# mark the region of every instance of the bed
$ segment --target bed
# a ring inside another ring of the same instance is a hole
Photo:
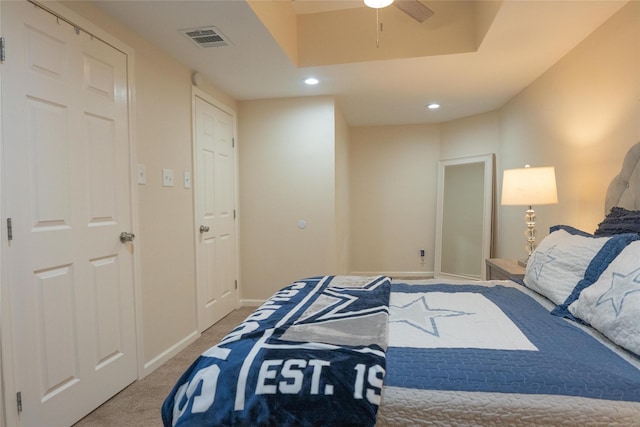
[[[530,258],[523,281],[392,280],[388,277],[325,276],[305,278],[282,288],[215,346],[203,353],[176,383],[161,408],[164,426],[371,426],[434,425],[577,426],[640,426],[640,214],[636,195],[640,197],[640,143],[627,152],[621,173],[611,182],[606,199],[607,214],[593,234],[564,225],[553,226]]]

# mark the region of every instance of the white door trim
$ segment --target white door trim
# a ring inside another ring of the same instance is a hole
[[[134,67],[135,57],[133,49],[112,35],[102,30],[92,22],[77,14],[58,2],[47,2],[45,6],[36,1],[28,0],[40,7],[73,23],[87,32],[125,54],[127,59],[128,107],[130,155],[129,171],[132,232],[136,233],[139,228],[137,189],[135,182],[136,147],[135,116],[135,71]],[[6,251],[2,250],[7,244],[6,228],[4,223],[0,235],[2,242],[0,246],[0,317],[1,321],[0,338],[2,351],[1,371],[3,375],[2,400],[2,412],[4,416],[0,421],[0,425],[7,426],[19,425],[19,420],[15,398],[16,394],[15,380],[13,376],[14,369],[13,350],[13,340],[11,324],[11,307],[7,298],[9,285],[6,275]],[[141,378],[143,367],[142,289],[141,291],[139,251],[134,251],[133,258],[135,300],[134,305],[136,325],[136,339],[137,377]],[[4,201],[4,195],[0,189],[0,200]],[[0,145],[4,143],[0,132]],[[3,127],[0,114],[0,129]],[[2,77],[2,70],[0,66],[0,80]]]
[[[6,371],[5,366],[6,359],[13,360],[11,357],[6,358],[1,349],[5,349],[5,340],[6,330],[11,330],[11,324],[4,323],[9,317],[6,308],[6,297],[5,286],[9,286],[5,277],[5,251],[2,250],[4,243],[0,245],[0,427],[7,427],[7,420],[5,406],[5,398],[7,395],[5,386],[9,380],[13,385],[13,377],[6,373],[14,371]],[[1,147],[3,147],[2,106],[2,80],[3,74],[0,66],[0,219],[5,217],[2,215],[4,203],[2,190],[3,186],[3,172],[2,167],[4,160]],[[7,241],[6,230],[4,224],[0,224],[0,239],[3,243]],[[2,34],[2,8],[0,4],[0,34]]]
[[[193,197],[194,227],[194,252],[196,263],[196,275],[198,274],[198,252],[199,250],[197,237],[199,232],[196,229],[199,220],[198,216],[197,195],[195,178],[197,161],[196,134],[197,130],[196,125],[196,99],[200,98],[229,115],[233,118],[233,126],[234,138],[236,150],[238,145],[237,130],[237,115],[235,110],[216,99],[198,87],[192,85],[192,149],[193,157],[192,161],[194,182]],[[240,307],[240,290],[242,289],[240,267],[240,235],[239,222],[237,219],[234,223],[236,240],[236,251],[235,255],[236,267],[236,275],[238,283],[235,305],[236,309]],[[239,169],[238,161],[239,157],[236,151],[234,168],[234,194],[236,210],[236,215],[239,215],[240,208],[239,203]],[[196,277],[196,301],[199,301],[198,278]],[[202,333],[203,329],[198,320],[198,332]],[[199,310],[198,302],[196,302],[196,310]]]

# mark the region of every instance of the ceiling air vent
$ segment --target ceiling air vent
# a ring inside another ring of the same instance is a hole
[[[202,27],[190,29],[178,30],[180,32],[188,37],[197,45],[204,48],[228,46],[230,43],[220,31],[220,30],[213,26],[209,26],[207,27]]]

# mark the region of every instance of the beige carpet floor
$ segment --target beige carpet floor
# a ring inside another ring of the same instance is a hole
[[[121,426],[144,427],[155,427],[162,426],[160,411],[161,405],[173,386],[181,375],[201,353],[218,342],[229,332],[245,319],[256,307],[244,307],[231,313],[206,331],[193,343],[142,380],[136,381],[74,425],[74,427],[117,427]]]

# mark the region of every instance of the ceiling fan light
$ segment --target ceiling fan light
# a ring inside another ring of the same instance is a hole
[[[371,8],[377,9],[386,7],[392,4],[394,0],[364,0],[365,5]]]

